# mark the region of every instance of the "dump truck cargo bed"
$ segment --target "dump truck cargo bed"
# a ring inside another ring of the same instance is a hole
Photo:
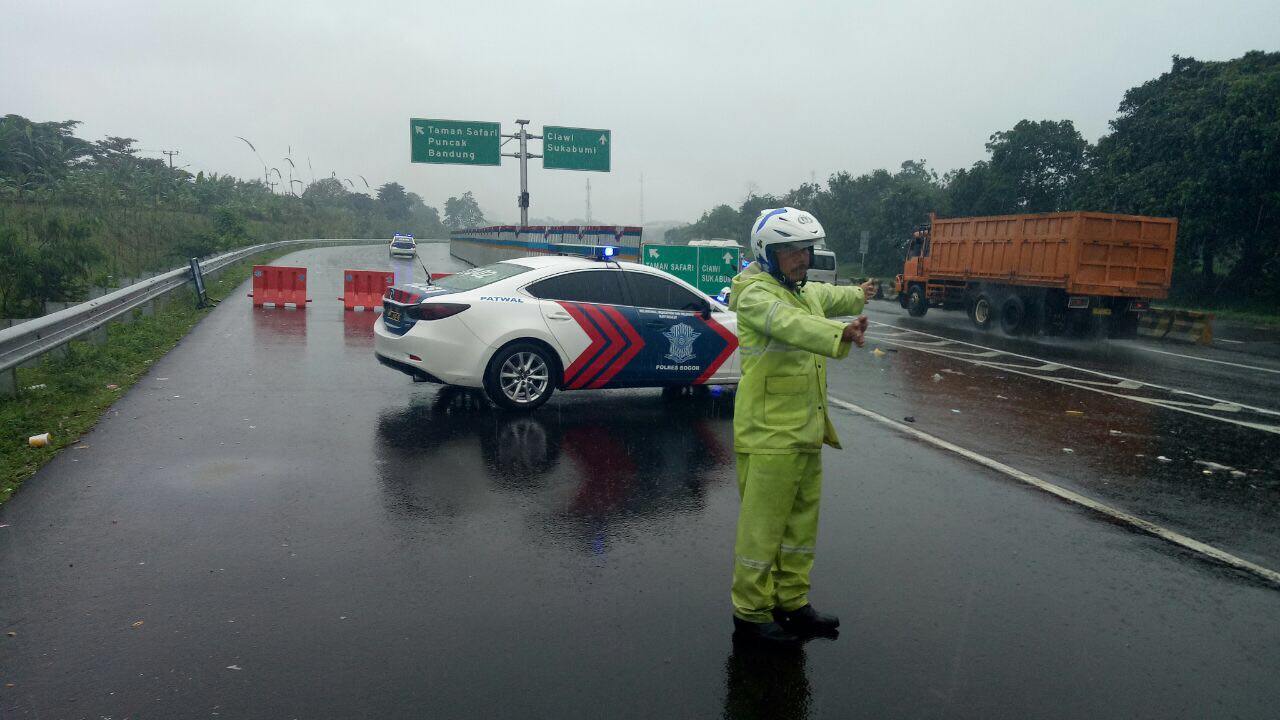
[[[1177,229],[1177,219],[1090,212],[1056,213],[940,219],[931,215],[931,243],[926,260],[928,281],[987,282],[1030,287],[1059,288],[1072,295],[1085,295],[1161,299],[1167,297],[1171,280]]]

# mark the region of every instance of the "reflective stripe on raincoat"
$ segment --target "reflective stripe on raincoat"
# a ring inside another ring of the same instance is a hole
[[[735,452],[745,453],[784,454],[802,452],[820,452],[823,442],[839,449],[839,441],[827,413],[826,380],[826,357],[839,358],[847,356],[851,343],[840,341],[846,323],[828,317],[857,315],[866,304],[861,287],[808,283],[797,293],[789,290],[754,262],[733,279],[729,308],[737,313],[742,378],[736,393],[734,427]]]

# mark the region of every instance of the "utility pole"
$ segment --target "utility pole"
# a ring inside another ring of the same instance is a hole
[[[162,153],[168,156],[170,169],[173,169],[173,156],[180,154],[180,151],[173,151],[163,150]]]
[[[527,140],[532,139],[542,139],[541,135],[530,135],[525,126],[531,121],[520,119],[515,121],[520,127],[519,132],[513,135],[503,135],[501,136],[520,140],[518,153],[502,153],[503,156],[517,157],[520,161],[520,172],[521,190],[518,200],[521,216],[520,224],[522,228],[528,226],[529,195],[527,181],[527,160],[531,158],[542,158],[540,154],[531,154],[527,152]]]
[[[592,220],[591,203],[591,190],[590,181],[589,177],[586,181],[586,224],[590,225]]]

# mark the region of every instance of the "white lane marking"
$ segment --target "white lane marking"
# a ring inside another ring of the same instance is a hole
[[[1225,365],[1257,371],[1280,374],[1280,369],[1267,368],[1206,358],[1177,353],[1145,347],[1138,345],[1127,345],[1130,347],[1147,352],[1157,353],[1189,359]],[[1224,341],[1222,342],[1239,342],[1237,341]]]
[[[884,416],[850,402],[829,396],[829,403],[876,421],[942,449],[955,453],[971,461],[997,471],[1024,483],[1134,528],[1192,551],[1203,556],[1247,572],[1276,585],[1280,585],[1280,572],[1255,564],[1222,550],[1039,478],[1000,462]]]
[[[1228,339],[1224,338],[1214,338],[1214,342],[1219,342],[1235,344],[1244,344],[1246,341],[1241,341]]]
[[[1193,410],[1194,404],[1140,397],[1112,392],[1092,385],[1122,389],[1150,388],[1176,395],[1201,399],[1212,404],[1199,406],[1199,410],[1210,410],[1225,404],[1233,408],[1246,409],[1265,416],[1280,417],[1280,411],[1228,401],[1189,391],[1129,379],[1101,372],[1043,360],[1036,357],[1001,351],[1003,355],[1038,363],[1038,366],[1019,365],[1005,362],[977,360],[974,353],[941,350],[937,348],[947,344],[963,345],[986,350],[991,350],[980,345],[875,321],[871,321],[901,335],[909,333],[946,341],[921,342],[877,334],[868,334],[868,338],[875,338],[890,344],[977,365],[1126,399],[1181,411],[1207,418],[1280,434],[1280,425],[1268,425],[1209,415]],[[1116,381],[1110,384],[1075,379],[1059,378],[1038,374],[1033,371],[1050,372],[1065,369]]]

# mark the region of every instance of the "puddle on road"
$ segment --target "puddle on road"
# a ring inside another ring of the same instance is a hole
[[[378,470],[388,507],[397,515],[444,526],[499,505],[518,509],[524,523],[545,540],[596,553],[621,536],[651,532],[655,519],[672,514],[701,512],[710,485],[733,482],[732,393],[663,399],[655,393],[592,393],[587,397],[567,394],[531,414],[498,411],[478,392],[444,386],[426,402],[383,413],[377,423]]]
[[[900,422],[911,416],[914,427],[1023,470],[1063,484],[1095,498],[1270,567],[1280,567],[1280,445],[1271,433],[1097,392],[1081,385],[1057,382],[897,346],[898,352],[860,353],[846,363],[832,364],[831,395],[851,401]],[[869,339],[867,349],[894,347]]]

